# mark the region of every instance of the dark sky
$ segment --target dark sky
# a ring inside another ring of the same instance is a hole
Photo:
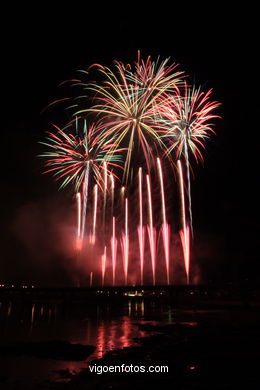
[[[202,274],[208,280],[232,280],[257,277],[260,270],[257,254],[259,226],[257,217],[258,191],[256,187],[258,180],[258,144],[257,140],[258,124],[258,102],[255,98],[256,85],[259,78],[256,61],[258,50],[255,10],[241,5],[231,10],[213,3],[207,8],[176,7],[174,2],[171,9],[153,6],[141,11],[132,3],[124,4],[125,9],[105,8],[101,5],[81,7],[77,5],[62,6],[57,11],[44,3],[36,9],[23,7],[3,10],[2,19],[1,46],[1,130],[2,134],[1,219],[2,252],[0,267],[0,280],[27,280],[35,283],[58,284],[69,278],[58,262],[53,261],[46,255],[46,260],[38,261],[36,253],[30,252],[24,238],[28,229],[32,235],[27,211],[40,219],[39,232],[44,238],[49,219],[43,220],[43,214],[50,212],[48,202],[55,204],[69,201],[69,194],[58,192],[50,177],[41,176],[41,163],[36,157],[40,150],[37,141],[42,140],[43,130],[49,130],[51,121],[55,123],[64,120],[64,112],[57,110],[41,114],[41,110],[51,101],[64,95],[58,84],[62,81],[76,76],[76,71],[97,62],[110,66],[114,58],[126,62],[134,62],[139,48],[144,56],[151,55],[154,59],[159,55],[163,58],[169,57],[180,65],[197,85],[202,84],[206,88],[214,88],[214,98],[222,103],[219,113],[224,118],[216,122],[217,136],[210,141],[205,156],[205,167],[195,167],[195,179],[192,183],[194,222],[197,239],[194,243],[194,252],[199,259],[199,250],[206,251],[201,260]],[[38,243],[39,250],[48,252],[48,245]]]

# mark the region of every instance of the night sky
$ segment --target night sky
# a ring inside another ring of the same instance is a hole
[[[82,8],[73,4],[55,11],[45,3],[37,9],[29,8],[6,9],[2,14],[2,20],[7,22],[1,33],[1,146],[3,160],[1,172],[1,248],[0,281],[26,281],[41,285],[66,285],[70,283],[69,272],[55,256],[48,256],[48,244],[45,236],[50,219],[48,215],[56,204],[64,208],[62,212],[65,219],[71,199],[68,191],[58,192],[50,176],[41,176],[42,162],[36,157],[41,149],[38,143],[52,122],[58,124],[63,123],[66,118],[63,108],[41,112],[46,105],[57,98],[64,97],[66,92],[57,85],[64,80],[75,77],[78,69],[85,69],[94,62],[110,66],[114,59],[134,63],[139,48],[144,58],[150,54],[154,60],[159,54],[162,59],[170,56],[172,61],[177,62],[195,84],[214,89],[213,97],[222,103],[219,113],[223,118],[216,121],[215,129],[217,133],[208,143],[205,155],[205,167],[195,166],[195,178],[192,182],[192,192],[195,234],[194,251],[200,265],[203,281],[232,281],[249,279],[257,280],[260,269],[258,256],[259,226],[257,214],[259,197],[256,187],[259,181],[258,158],[258,100],[256,96],[258,73],[256,58],[258,49],[255,18],[256,10],[241,7],[231,10],[211,5],[209,9],[200,8],[194,9],[158,9],[150,4],[150,9],[140,11],[131,3],[125,4],[125,11],[111,8],[104,9],[102,5]],[[38,260],[37,251],[30,251],[28,236],[43,235],[42,243],[38,242],[39,238],[32,238],[40,253]],[[38,218],[37,233],[30,223]],[[55,229],[49,240],[55,242]]]

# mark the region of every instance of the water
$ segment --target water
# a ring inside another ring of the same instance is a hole
[[[143,323],[159,324],[182,323],[197,327],[195,333],[187,332],[187,327],[176,327],[171,336],[168,350],[166,344],[153,351],[151,346],[152,362],[159,358],[167,358],[173,379],[180,376],[184,382],[191,367],[198,367],[197,380],[207,383],[206,389],[213,379],[218,378],[218,384],[231,383],[235,377],[239,379],[238,373],[246,378],[253,374],[256,381],[259,357],[259,302],[249,307],[243,300],[236,306],[233,301],[222,300],[215,306],[206,299],[206,305],[199,305],[201,297],[194,298],[193,305],[173,307],[168,301],[159,299],[136,297],[120,299],[102,300],[86,294],[84,303],[60,303],[49,296],[48,300],[39,294],[32,296],[36,303],[23,303],[17,300],[27,297],[18,295],[16,301],[0,301],[0,390],[29,389],[41,388],[43,381],[59,381],[68,380],[63,373],[76,373],[86,368],[91,360],[101,358],[109,351],[134,346],[138,342],[134,339],[150,335],[137,326]],[[38,358],[30,356],[4,355],[1,351],[1,346],[24,342],[54,341],[52,340],[65,340],[69,342],[95,346],[94,353],[84,361],[77,362]],[[67,299],[61,294],[59,299]],[[228,372],[229,382],[225,379]],[[186,340],[183,345],[183,336]]]
[[[156,319],[168,323],[173,321],[171,308],[165,304],[158,304],[133,299],[119,305],[104,303],[92,303],[68,305],[57,303],[36,303],[0,302],[0,345],[9,345],[19,342],[34,342],[56,340],[66,340],[72,343],[77,343],[85,345],[92,345],[96,347],[95,352],[84,361],[77,362],[73,361],[60,361],[52,359],[45,359],[29,356],[4,356],[0,355],[0,379],[8,377],[1,385],[1,389],[24,388],[28,389],[35,384],[45,380],[59,381],[63,379],[60,374],[60,370],[67,370],[71,373],[76,373],[87,367],[90,360],[103,357],[106,352],[116,349],[138,345],[132,338],[139,337],[145,337],[146,333],[138,328],[137,323],[151,323],[156,324]]]

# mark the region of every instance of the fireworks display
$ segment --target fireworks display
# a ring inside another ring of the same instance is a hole
[[[85,120],[82,135],[79,135],[78,128],[78,121],[76,121],[75,127],[76,131],[75,135],[70,132],[73,122],[68,124],[65,129],[61,129],[56,126],[57,134],[49,132],[46,141],[41,143],[50,149],[40,156],[47,158],[45,173],[52,172],[56,180],[62,181],[60,188],[66,187],[69,183],[74,183],[75,191],[78,195],[82,191],[82,200],[83,206],[79,205],[79,198],[77,194],[78,209],[82,209],[82,213],[78,211],[78,233],[78,239],[79,237],[82,241],[84,237],[90,176],[92,172],[94,180],[102,189],[105,188],[104,195],[105,200],[106,198],[107,175],[113,175],[112,168],[120,167],[119,163],[122,157],[118,154],[124,150],[114,148],[113,153],[110,153],[111,144],[101,138],[93,125],[88,128]],[[104,200],[104,211],[106,204]]]
[[[45,141],[41,142],[46,149],[41,155],[45,160],[45,173],[52,173],[63,189],[71,183],[75,191],[77,207],[77,225],[75,229],[77,241],[77,252],[85,256],[87,262],[90,255],[85,255],[84,248],[89,245],[96,248],[95,262],[100,264],[94,268],[99,270],[96,274],[91,271],[91,284],[133,284],[157,283],[157,270],[160,257],[164,258],[165,283],[171,284],[171,272],[174,255],[171,250],[173,239],[172,231],[179,232],[179,241],[183,256],[183,267],[187,283],[191,280],[191,266],[190,261],[193,226],[191,199],[191,160],[202,163],[206,140],[214,133],[213,120],[218,117],[215,112],[220,103],[211,100],[212,89],[206,92],[188,84],[184,72],[178,71],[175,63],[169,64],[169,59],[152,61],[150,57],[145,60],[141,59],[138,52],[138,60],[133,66],[116,61],[113,69],[97,64],[90,66],[87,73],[98,72],[98,82],[73,81],[85,91],[70,107],[73,111],[71,121],[62,128],[54,126],[55,131],[48,133]],[[178,188],[173,204],[169,206],[169,193],[174,190],[174,186]],[[172,225],[171,209],[177,209],[180,217]],[[121,242],[121,254],[117,243]]]
[[[113,154],[115,145],[120,146],[123,143],[127,148],[127,152],[124,165],[124,176],[127,182],[132,159],[132,154],[138,150],[139,145],[144,156],[147,169],[150,170],[151,162],[154,152],[153,143],[163,148],[163,141],[154,127],[158,108],[167,97],[167,94],[174,91],[177,86],[182,83],[182,78],[183,72],[173,72],[176,66],[175,64],[167,66],[167,59],[160,64],[152,62],[149,57],[146,62],[138,60],[132,72],[131,65],[125,65],[117,61],[115,63],[115,72],[109,68],[99,66],[98,69],[101,74],[102,80],[101,85],[94,83],[86,85],[86,90],[93,94],[93,104],[90,108],[82,109],[76,112],[76,115],[91,113],[96,115],[99,131],[105,139],[113,139],[114,143],[110,151]]]

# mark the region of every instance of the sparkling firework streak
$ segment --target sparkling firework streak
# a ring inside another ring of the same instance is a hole
[[[180,232],[180,234],[183,250],[184,259],[186,275],[187,277],[187,284],[189,284],[189,279],[190,257],[190,245],[189,232],[189,228],[186,224],[186,217],[185,204],[184,185],[182,167],[181,162],[179,159],[177,162],[179,176],[180,188],[181,203],[182,215],[182,222],[183,228]]]
[[[146,62],[138,60],[134,72],[129,65],[125,66],[122,62],[115,61],[115,72],[107,67],[98,66],[98,70],[105,81],[101,86],[94,83],[85,84],[86,89],[90,91],[94,94],[94,100],[95,104],[89,109],[78,110],[74,115],[82,115],[83,113],[90,112],[95,114],[99,117],[98,127],[104,139],[112,139],[114,144],[118,146],[127,141],[127,155],[125,161],[124,178],[128,180],[130,166],[135,145],[141,145],[148,170],[150,170],[150,161],[152,157],[152,145],[154,142],[164,148],[162,139],[158,135],[153,126],[155,122],[157,106],[162,101],[166,94],[174,90],[175,86],[182,83],[183,72],[173,72],[176,66],[175,64],[167,65],[168,59],[159,64],[159,62],[153,63],[149,57]],[[111,146],[111,153],[113,153],[115,146]]]
[[[81,195],[79,192],[76,195],[77,207],[77,225],[78,227],[77,231],[77,235],[78,239],[80,239],[81,231]]]
[[[149,212],[149,219],[148,234],[149,238],[150,246],[151,259],[152,267],[153,285],[155,285],[155,271],[156,251],[156,231],[153,225],[153,221],[152,202],[150,179],[149,175],[146,175],[147,183],[148,198]]]
[[[94,245],[96,240],[96,230],[97,212],[98,194],[98,186],[96,183],[94,186],[94,202],[93,219],[93,224],[92,233],[90,241],[90,243]]]
[[[127,286],[128,277],[128,273],[129,253],[129,242],[128,223],[128,200],[129,199],[125,198],[125,230],[122,234],[121,244],[122,248],[123,258],[123,264],[125,279],[125,285]]]
[[[106,246],[105,246],[103,255],[102,255],[101,259],[102,275],[102,288],[104,285],[105,276],[106,268]]]
[[[183,249],[185,264],[186,273],[187,277],[187,284],[189,284],[189,279],[190,279],[189,275],[190,257],[190,237],[189,226],[186,226],[184,230],[180,230],[179,234],[180,234],[181,241]]]
[[[184,150],[186,169],[187,178],[188,190],[188,198],[189,202],[188,203],[189,209],[189,213],[190,225],[192,237],[193,237],[193,221],[192,212],[191,193],[190,174],[190,168],[188,151],[187,138],[184,144]]]
[[[114,178],[112,174],[110,174],[111,186],[111,214],[112,218],[114,214],[114,195],[115,185]]]
[[[113,215],[112,222],[112,231],[111,244],[112,262],[112,283],[114,287],[115,285],[115,276],[116,266],[117,248],[117,241],[115,233],[115,218]]]
[[[162,216],[163,220],[161,231],[162,229],[162,234],[164,247],[165,259],[166,264],[167,282],[168,286],[170,284],[169,269],[169,260],[170,240],[170,228],[167,222],[166,217],[165,198],[164,189],[163,176],[161,162],[159,158],[157,158],[157,164],[159,173],[161,192]]]
[[[106,206],[107,190],[107,177],[108,179],[107,170],[107,163],[105,160],[103,164],[104,172],[104,195],[103,212],[103,229],[105,233],[106,212]]]
[[[144,251],[145,233],[145,229],[143,225],[143,204],[142,183],[142,169],[140,166],[138,175],[139,189],[139,215],[140,221],[139,219],[138,233],[139,243],[140,263],[140,273],[141,285],[143,285],[143,277],[144,257]]]
[[[121,203],[121,209],[123,209],[124,205],[124,201],[126,190],[125,186],[122,186],[121,189],[120,193]]]
[[[81,241],[83,241],[85,229],[85,225],[87,208],[88,195],[89,177],[90,163],[88,160],[86,164],[85,177],[83,191],[83,203],[82,218],[81,237]]]

